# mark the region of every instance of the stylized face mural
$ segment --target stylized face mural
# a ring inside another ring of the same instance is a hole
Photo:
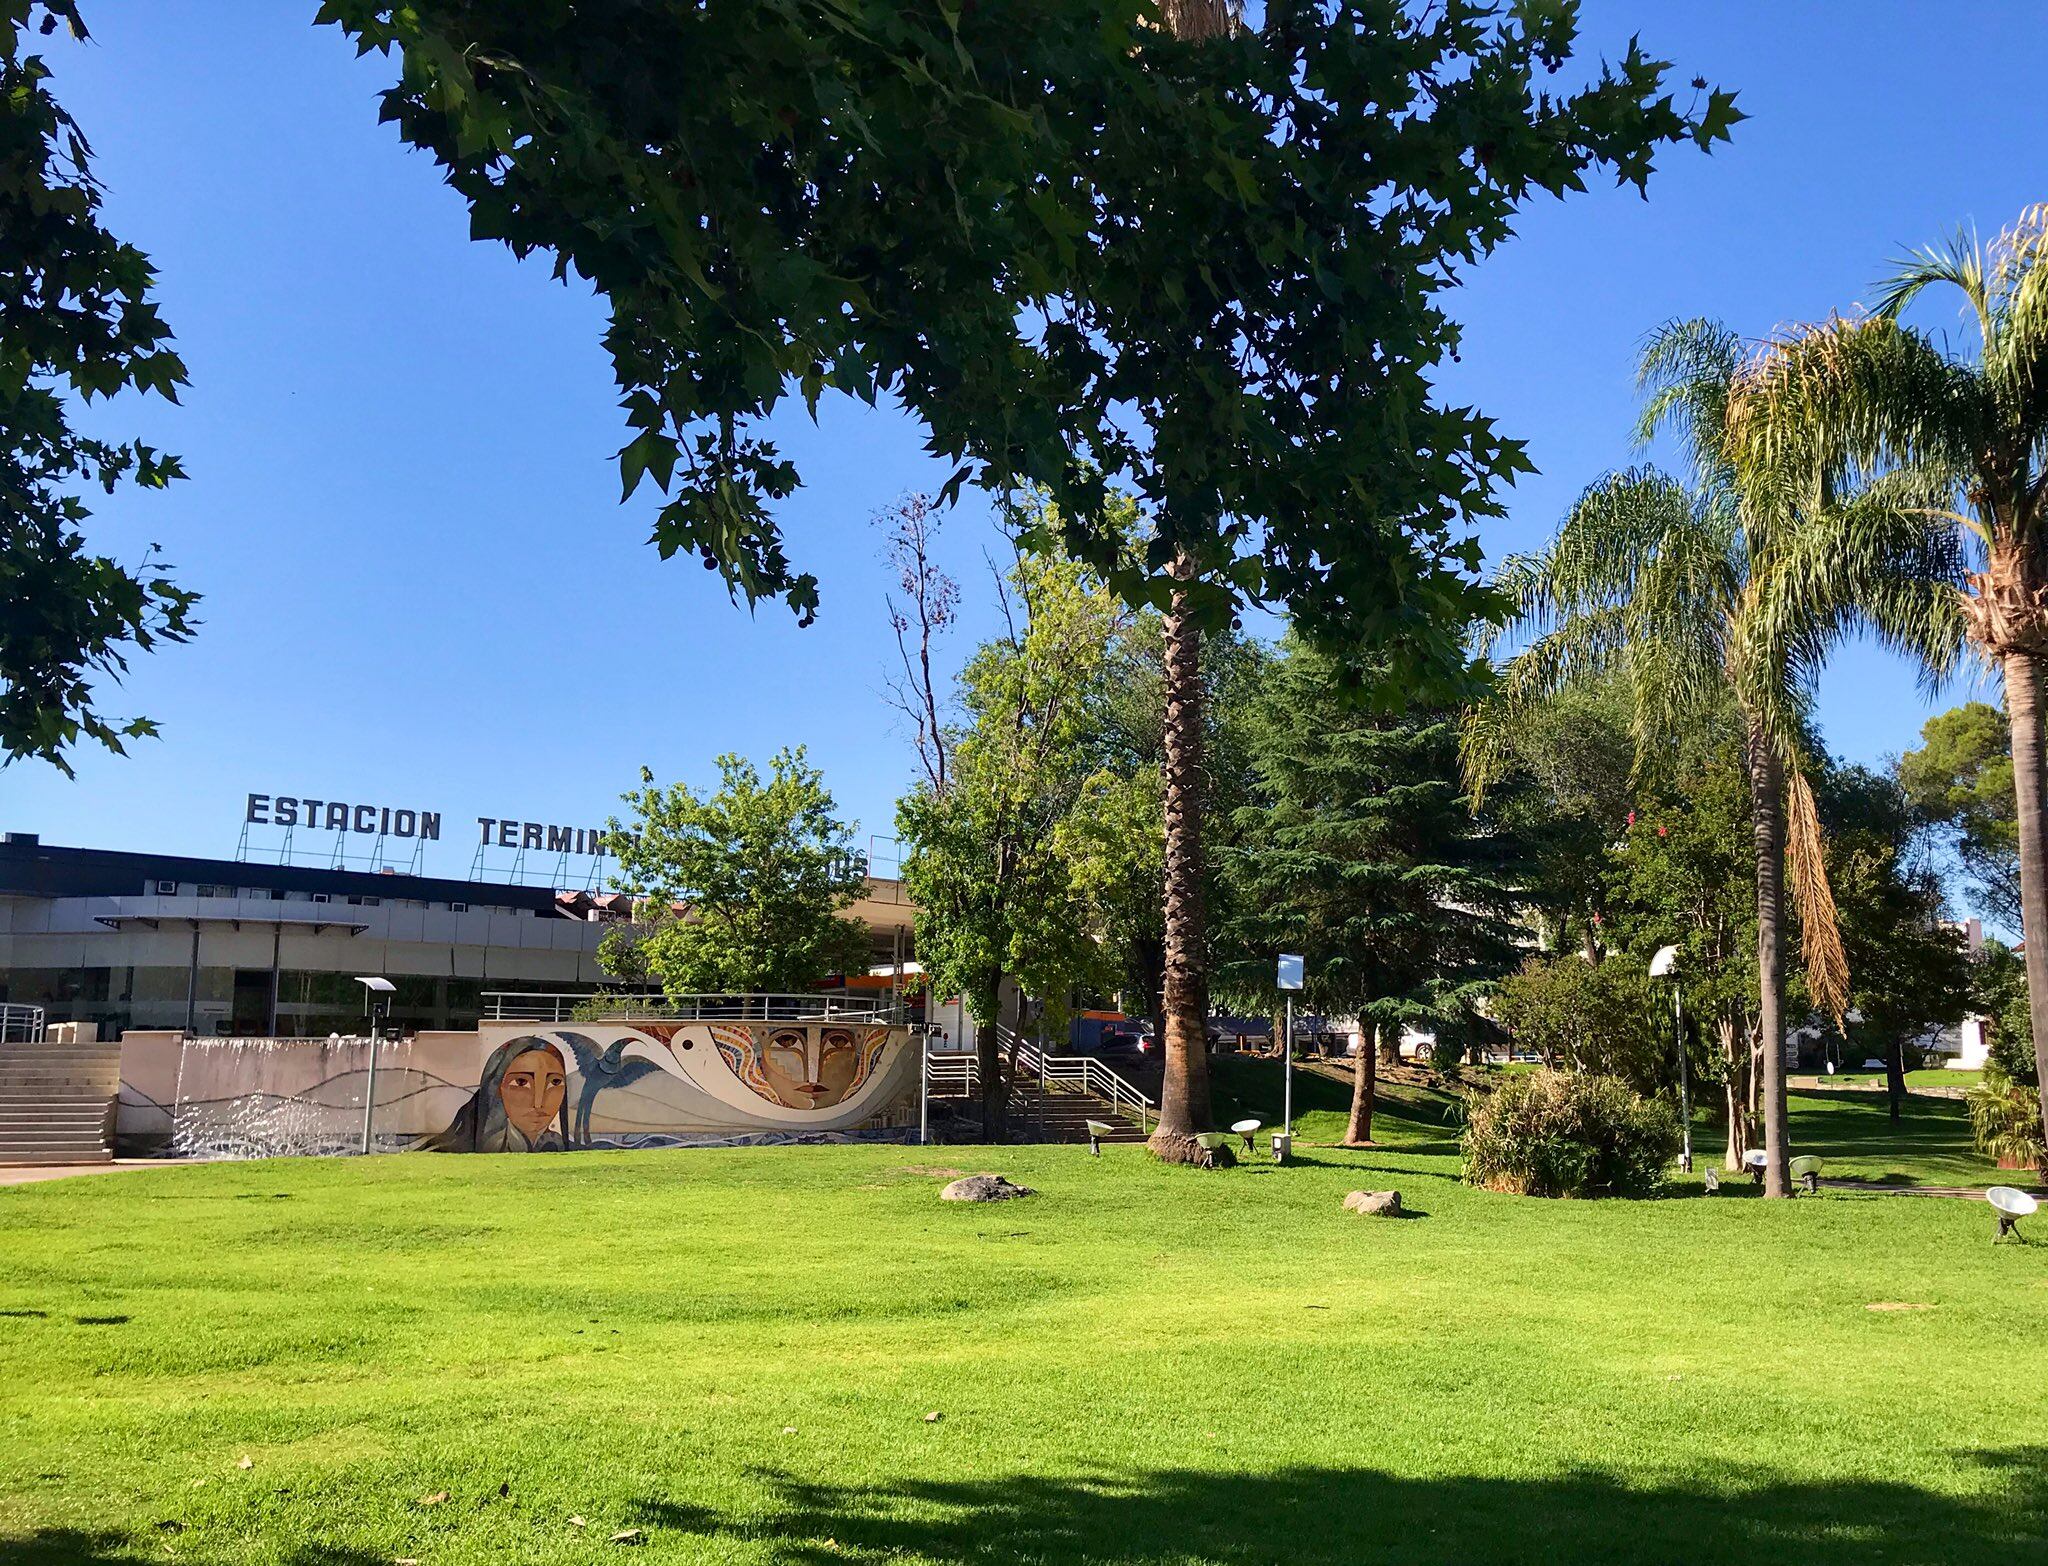
[[[867,1079],[879,1058],[887,1037],[887,1029],[856,1030],[844,1027],[786,1026],[756,1031],[742,1026],[726,1025],[712,1029],[717,1052],[741,1082],[767,1101],[794,1109],[823,1109],[841,1104]]]
[[[498,1089],[507,1122],[532,1141],[542,1137],[560,1112],[566,1093],[566,1073],[560,1056],[550,1048],[535,1048],[515,1057],[507,1065]]]

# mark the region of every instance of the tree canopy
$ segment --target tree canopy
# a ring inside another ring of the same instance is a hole
[[[116,719],[102,712],[97,682],[124,673],[129,654],[189,638],[196,595],[177,585],[153,544],[128,563],[92,552],[81,528],[90,516],[77,491],[95,488],[111,495],[122,481],[157,490],[184,476],[178,460],[137,440],[110,440],[81,433],[72,424],[73,405],[131,390],[175,400],[187,376],[153,298],[149,258],[105,229],[87,138],[52,93],[48,64],[24,48],[26,31],[86,33],[72,0],[5,0],[0,5],[0,602],[0,753],[9,761],[35,756],[71,773],[67,753],[82,739],[122,753],[125,740],[157,732],[150,718]]]
[[[1273,0],[1259,26],[1182,39],[1136,0],[998,0],[966,8],[920,0],[750,6],[667,0],[594,12],[540,0],[324,0],[319,16],[401,63],[383,115],[435,157],[471,208],[473,232],[589,279],[612,307],[607,339],[631,436],[620,457],[627,492],[649,477],[667,494],[654,527],[663,554],[694,552],[748,597],[779,596],[812,615],[818,584],[787,556],[774,509],[801,477],[758,429],[787,397],[813,406],[828,390],[906,405],[963,482],[1047,487],[1062,544],[1130,598],[1164,602],[1177,559],[1193,557],[1213,613],[1237,595],[1290,604],[1304,631],[1384,640],[1402,667],[1451,668],[1474,596],[1475,545],[1461,528],[1527,458],[1475,411],[1438,406],[1427,376],[1458,340],[1438,297],[1465,264],[1506,238],[1515,206],[1530,192],[1575,190],[1596,165],[1640,186],[1660,146],[1721,140],[1738,117],[1731,95],[1697,82],[1690,105],[1667,90],[1668,67],[1634,44],[1575,91],[1550,86],[1577,40],[1576,6]],[[1151,548],[1130,559],[1105,502],[1113,485],[1136,495],[1157,520]]]
[[[668,993],[799,992],[834,974],[865,971],[871,950],[866,926],[843,913],[866,888],[866,872],[820,774],[800,747],[776,753],[765,782],[755,764],[735,755],[719,756],[720,787],[703,795],[682,783],[660,786],[644,768],[641,787],[623,796],[630,817],[610,822],[604,845],[618,865],[614,885],[642,899],[634,921],[609,935],[600,953],[609,971],[626,978],[657,981]]]
[[[1948,837],[1986,915],[2009,928],[2020,922],[2019,843],[2010,726],[2003,710],[1975,700],[1936,715],[1923,724],[1920,746],[1900,756],[1899,781],[1918,822]]]

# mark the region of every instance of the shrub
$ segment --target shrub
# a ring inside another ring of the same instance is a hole
[[[1671,1078],[1672,1042],[1669,993],[1649,977],[1643,963],[1623,958],[1592,964],[1576,953],[1529,957],[1519,971],[1502,980],[1493,999],[1493,1015],[1512,1034],[1518,1047],[1540,1053],[1549,1064],[1622,1079],[1638,1091],[1653,1090]]]
[[[1976,1148],[2006,1168],[2048,1168],[2048,1145],[2043,1142],[2038,1090],[2013,1080],[1994,1060],[1988,1062],[1981,1082],[1965,1095]]]
[[[1651,1194],[1659,1188],[1680,1144],[1680,1129],[1671,1107],[1639,1096],[1614,1077],[1545,1071],[1508,1077],[1492,1095],[1472,1108],[1464,1140],[1467,1182],[1492,1190],[1550,1197]]]

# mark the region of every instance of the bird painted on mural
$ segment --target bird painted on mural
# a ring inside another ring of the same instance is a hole
[[[659,1060],[645,1055],[628,1057],[627,1050],[634,1046],[647,1047],[645,1039],[618,1038],[600,1053],[593,1040],[573,1032],[558,1035],[574,1055],[579,1082],[572,1118],[571,1140],[575,1145],[589,1146],[592,1112],[597,1095],[606,1089],[628,1086],[646,1077],[666,1070]]]

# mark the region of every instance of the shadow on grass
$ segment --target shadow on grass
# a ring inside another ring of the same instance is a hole
[[[0,1539],[0,1566],[145,1566],[160,1566],[166,1558],[166,1543],[175,1550],[175,1534],[145,1543],[120,1534],[69,1529],[46,1529],[18,1539]],[[391,1566],[389,1555],[324,1544],[295,1546],[273,1557],[282,1566]]]
[[[1930,1491],[1899,1480],[1772,1483],[1705,1465],[1692,1483],[1654,1487],[1583,1469],[1543,1481],[1487,1478],[1403,1479],[1373,1469],[1301,1466],[1263,1474],[1224,1474],[1177,1469],[1138,1473],[1104,1471],[1058,1478],[1026,1472],[979,1481],[908,1477],[892,1489],[843,1485],[769,1469],[755,1472],[775,1493],[767,1508],[728,1519],[655,1497],[641,1501],[637,1521],[661,1544],[661,1532],[774,1541],[776,1559],[824,1562],[912,1557],[946,1563],[1238,1561],[1287,1561],[1292,1566],[1350,1566],[1359,1561],[1435,1566],[1481,1561],[1634,1562],[1780,1560],[1815,1566],[1939,1560],[1952,1566],[2034,1559],[2048,1542],[2048,1489],[2039,1448],[1969,1455],[1969,1463],[1988,1470],[1985,1493],[1964,1497]]]

